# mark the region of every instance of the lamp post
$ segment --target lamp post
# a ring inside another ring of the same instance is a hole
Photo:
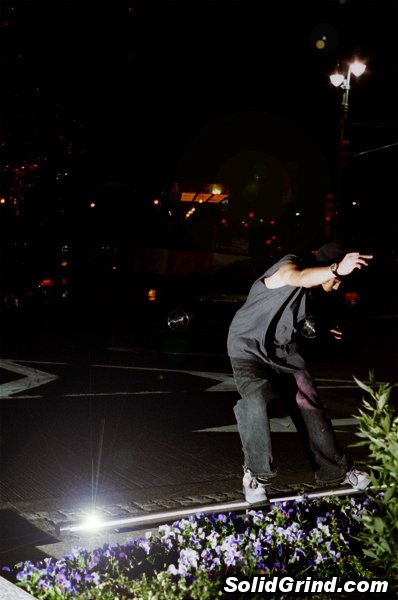
[[[336,239],[339,234],[339,216],[341,202],[342,176],[342,172],[346,165],[344,159],[346,156],[348,145],[346,138],[346,128],[349,105],[349,96],[351,75],[358,77],[364,73],[366,67],[365,63],[355,60],[348,64],[346,70],[342,74],[337,68],[335,73],[329,76],[331,82],[335,87],[339,87],[343,90],[341,109],[341,115],[339,137],[339,154],[335,195],[334,224],[334,235]]]

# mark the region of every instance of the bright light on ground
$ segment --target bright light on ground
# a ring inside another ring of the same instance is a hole
[[[84,520],[82,524],[82,528],[90,530],[94,530],[100,527],[101,525],[102,520],[98,512],[94,511],[91,511]]]

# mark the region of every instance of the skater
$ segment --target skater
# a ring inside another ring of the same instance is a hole
[[[265,485],[276,473],[272,450],[269,419],[267,412],[268,404],[277,395],[279,383],[287,379],[293,382],[295,390],[295,407],[304,428],[315,474],[315,481],[321,485],[331,485],[347,483],[358,489],[365,489],[370,481],[367,474],[350,465],[346,456],[339,446],[325,405],[320,399],[313,380],[297,344],[300,328],[305,322],[306,297],[308,289],[321,286],[326,293],[338,289],[342,280],[355,270],[365,268],[372,256],[354,252],[345,252],[341,242],[335,241],[324,245],[316,251],[314,264],[307,266],[295,255],[289,254],[280,259],[253,283],[245,303],[236,313],[229,327],[227,346],[236,386],[241,397],[234,408],[244,456],[243,488],[246,501],[250,503],[263,502],[267,500]]]

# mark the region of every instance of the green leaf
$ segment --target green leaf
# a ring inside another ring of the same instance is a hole
[[[372,550],[365,548],[363,548],[363,553],[367,556],[372,557],[370,558],[376,559],[378,558],[375,552]]]
[[[373,391],[371,387],[366,384],[362,382],[354,376],[353,377],[357,385],[362,389],[368,393],[372,396],[373,396]]]

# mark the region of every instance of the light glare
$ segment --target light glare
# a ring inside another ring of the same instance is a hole
[[[93,530],[98,529],[101,525],[101,519],[98,513],[94,511],[90,513],[89,513],[84,521],[83,526],[84,529]]]

